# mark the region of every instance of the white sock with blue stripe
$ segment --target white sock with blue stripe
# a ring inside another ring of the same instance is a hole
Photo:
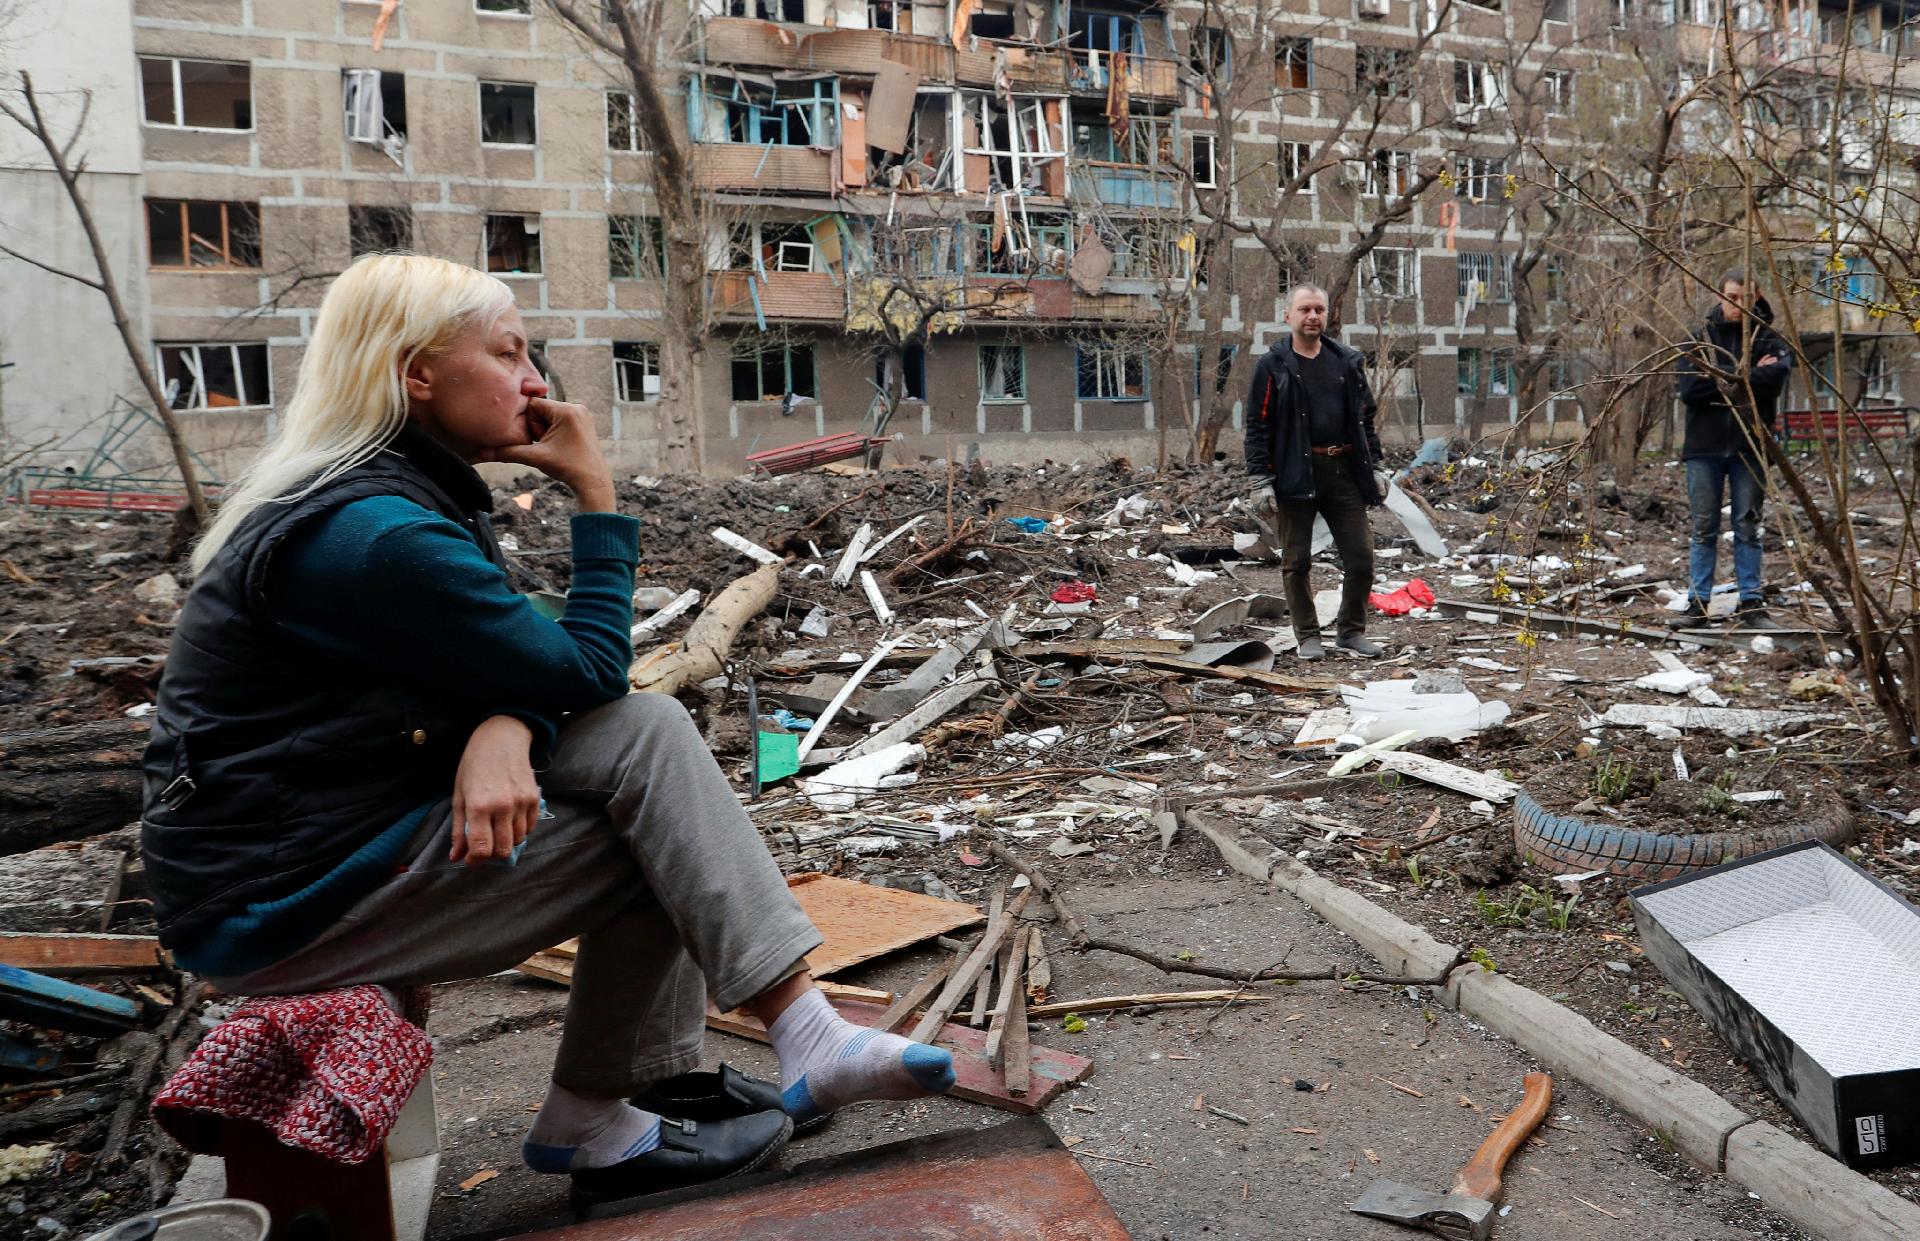
[[[795,1120],[803,1121],[858,1101],[888,1099],[903,1100],[947,1092],[956,1080],[950,1052],[855,1025],[841,1018],[821,992],[810,988],[769,1026],[768,1036],[779,1059],[785,1109]]]
[[[553,1083],[523,1144],[523,1160],[531,1170],[544,1173],[563,1173],[611,1166],[654,1149],[659,1145],[660,1118],[619,1099],[603,1099],[580,1094]]]

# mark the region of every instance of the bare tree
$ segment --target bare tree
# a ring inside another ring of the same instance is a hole
[[[679,100],[678,65],[668,45],[680,33],[665,26],[669,15],[686,13],[685,8],[636,0],[547,0],[552,10],[589,45],[617,59],[624,70],[633,106],[633,119],[652,165],[652,190],[663,233],[664,263],[659,397],[657,405],[661,468],[672,473],[698,473],[702,463],[701,416],[704,360],[711,331],[708,273],[709,242],[712,226],[698,182],[693,145],[672,119]]]
[[[209,519],[208,504],[197,475],[192,454],[141,342],[137,339],[90,207],[80,185],[87,168],[84,152],[76,156],[75,149],[85,131],[91,100],[86,97],[70,133],[63,139],[55,134],[27,71],[20,72],[20,101],[0,97],[0,113],[31,135],[44,150],[71,203],[87,239],[94,264],[94,275],[59,268],[0,243],[0,253],[95,290],[105,298],[116,330],[168,440],[195,520],[203,529]]]

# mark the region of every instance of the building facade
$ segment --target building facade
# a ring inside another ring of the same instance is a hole
[[[1185,453],[1193,426],[1213,417],[1230,449],[1251,359],[1278,337],[1284,289],[1303,278],[1334,288],[1343,338],[1369,351],[1390,439],[1522,427],[1532,440],[1576,436],[1631,361],[1592,307],[1632,281],[1652,242],[1559,181],[1642,143],[1663,85],[1634,79],[1635,39],[1657,40],[1678,81],[1712,56],[1716,26],[1881,56],[1888,86],[1903,86],[1910,24],[1899,5],[1866,6],[1857,31],[1814,4],[1642,6],[1641,0],[1170,0],[698,0],[671,24],[667,88],[703,194],[710,315],[698,424],[703,469],[737,471],[751,452],[840,431],[882,428],[912,453],[1022,458]],[[263,443],[292,386],[326,281],[361,252],[408,248],[486,267],[512,286],[545,368],[567,398],[590,405],[621,468],[655,469],[661,264],[689,260],[666,252],[626,67],[539,0],[86,0],[90,20],[37,36],[42,82],[92,88],[93,196],[129,300],[193,445],[226,475]],[[90,292],[0,258],[10,290],[31,279],[36,309],[10,297],[0,336],[7,430],[63,429],[62,460],[85,456],[95,416],[131,386]],[[1868,403],[1898,404],[1912,363],[1904,322],[1869,312],[1889,297],[1883,274],[1807,246],[1806,265],[1769,281],[1813,322],[1843,306],[1848,380]],[[6,233],[76,264],[70,227],[12,139],[5,176]],[[1676,338],[1710,306],[1705,283],[1667,279],[1646,349]],[[72,372],[79,350],[101,364]]]

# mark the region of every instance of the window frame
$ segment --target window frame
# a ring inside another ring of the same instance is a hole
[[[163,387],[167,383],[166,350],[192,350],[196,363],[186,368],[189,375],[195,376],[194,382],[204,401],[208,395],[205,391],[204,367],[197,362],[202,350],[229,349],[239,399],[235,405],[177,404],[169,395],[169,408],[176,412],[231,412],[269,408],[273,406],[272,388],[271,350],[266,342],[250,341],[153,341],[154,365]],[[267,388],[264,401],[248,401],[244,370],[240,363],[240,349],[259,349]]]
[[[1103,344],[1087,342],[1075,346],[1075,400],[1080,401],[1098,401],[1108,403],[1141,403],[1150,399],[1149,364],[1146,350],[1118,344]],[[1117,379],[1119,390],[1112,394],[1103,394],[1100,390],[1108,378]],[[1125,391],[1131,372],[1138,370],[1138,394]],[[1094,391],[1088,392],[1085,385],[1090,373],[1094,379]],[[1107,363],[1117,364],[1113,374],[1107,375]]]
[[[242,67],[247,70],[248,104],[248,125],[244,127],[190,125],[181,120],[156,122],[147,115],[144,82],[139,90],[142,127],[191,132],[220,133],[257,133],[257,121],[250,61],[232,61],[163,55],[137,55],[136,60],[137,73],[140,62],[164,62],[170,65],[173,113],[176,118],[184,118],[185,112],[181,65],[191,63]]]
[[[642,280],[663,278],[666,273],[666,257],[663,220],[657,215],[629,214],[608,214],[607,219],[609,280]],[[622,270],[623,264],[615,261],[616,255],[627,256],[631,261],[626,270]],[[652,249],[650,257],[647,248],[649,243]]]
[[[1217,135],[1210,133],[1189,133],[1189,171],[1193,186],[1200,189],[1216,189],[1219,185],[1217,158]],[[1206,145],[1205,180],[1200,174],[1201,161],[1199,150],[1202,143]]]
[[[539,143],[539,112],[537,84],[489,79],[479,79],[476,84],[476,116],[482,149],[525,150],[537,148]],[[532,99],[531,122],[531,137],[525,142],[489,140],[486,136],[487,129],[485,104],[487,87],[503,87],[526,88]]]
[[[1368,255],[1370,271],[1366,291],[1369,296],[1396,301],[1417,300],[1419,296],[1419,250],[1408,246],[1375,246]],[[1380,258],[1383,254],[1394,256],[1397,274],[1395,278],[1397,287],[1392,290],[1383,290],[1375,287],[1379,280]]]
[[[614,398],[617,402],[633,404],[659,399],[662,377],[660,343],[655,341],[615,341],[611,344],[614,373]],[[639,395],[634,395],[634,390],[629,381],[629,367],[640,367],[639,374],[640,380]],[[638,351],[638,357],[622,357],[622,350],[629,348]],[[646,387],[650,378],[653,386],[650,395]]]
[[[764,404],[780,401],[788,394],[817,401],[819,390],[818,360],[811,341],[782,341],[757,343],[750,351],[741,347],[743,337],[736,339],[729,351],[730,397],[734,404]],[[766,396],[766,356],[777,352],[780,357],[783,383],[780,396]],[[738,395],[737,384],[740,364],[753,361],[759,395],[744,397]],[[797,350],[806,352],[811,382],[807,391],[802,391],[794,385],[794,358]]]
[[[1290,140],[1281,140],[1279,158],[1276,162],[1280,172],[1279,187],[1283,189],[1301,175],[1313,161],[1313,143]],[[1298,192],[1309,196],[1315,192],[1314,182],[1320,170],[1316,169],[1301,182]]]
[[[1023,343],[981,342],[976,345],[979,400],[986,404],[1025,404],[1027,400],[1027,368],[1025,364],[1025,347]],[[1002,393],[995,395],[989,392],[988,350],[1005,351],[1018,362],[1018,393],[1009,393],[1004,390],[1007,372],[1001,367]]]
[[[1495,200],[1495,181],[1499,181],[1498,194],[1504,198],[1508,169],[1505,157],[1458,155],[1455,164],[1455,194],[1477,204],[1491,202]],[[1471,190],[1476,181],[1485,192],[1476,196]]]
[[[649,154],[651,149],[643,145],[644,141],[637,120],[637,112],[632,91],[609,87],[606,91],[606,149],[610,152],[622,154]],[[614,144],[614,112],[616,99],[625,100],[626,124],[629,136],[635,146],[620,146]]]
[[[491,212],[483,215],[483,252],[487,273],[503,279],[544,279],[544,253],[542,217],[539,213]],[[533,227],[526,232],[532,241],[533,254],[539,266],[534,270],[500,270],[493,267],[493,234],[494,220],[519,220],[524,230],[528,220],[533,221]]]
[[[1513,258],[1511,254],[1491,251],[1459,250],[1456,254],[1456,300],[1464,304],[1468,296],[1466,280],[1471,270],[1477,283],[1480,278],[1479,268],[1484,267],[1487,292],[1479,304],[1509,304],[1512,300]],[[1487,260],[1484,265],[1480,263],[1481,258]]]
[[[1312,90],[1314,86],[1313,38],[1309,36],[1296,36],[1282,35],[1275,38],[1275,87],[1281,90]],[[1283,65],[1288,81],[1280,81]]]
[[[260,209],[257,203],[250,204],[243,201],[148,198],[145,202],[149,271],[185,274],[216,274],[240,272],[257,272],[262,270]],[[189,209],[195,206],[218,206],[220,213],[221,254],[227,261],[217,265],[198,265],[193,262],[195,233],[191,230]],[[163,205],[178,205],[179,211],[182,265],[156,263],[152,228],[154,208]],[[254,260],[251,264],[232,262],[235,229],[230,217],[230,208],[250,209],[255,233],[253,242]]]
[[[1413,151],[1394,148],[1379,148],[1369,153],[1364,164],[1361,191],[1362,196],[1387,198],[1408,193],[1415,178],[1415,157]]]
[[[398,252],[414,252],[415,222],[410,204],[350,204],[348,209],[349,215],[349,252],[351,257],[356,259],[366,254],[397,252],[383,249],[355,250],[354,212],[384,212],[404,217],[407,225],[406,245]]]
[[[478,16],[504,18],[518,20],[531,20],[533,16],[533,0],[504,0],[505,3],[523,3],[525,8],[483,8],[483,0],[472,0],[473,12]]]

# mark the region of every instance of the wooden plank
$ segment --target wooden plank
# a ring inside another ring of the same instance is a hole
[[[43,933],[0,932],[0,964],[53,973],[80,972],[133,971],[170,968],[170,959],[155,937],[149,936],[84,933]]]
[[[1383,751],[1374,756],[1382,768],[1497,804],[1501,804],[1511,800],[1520,786],[1502,777],[1476,772],[1461,766],[1425,756],[1397,751]]]
[[[876,1024],[877,1028],[889,1033],[896,1031],[912,1012],[927,1001],[944,982],[958,960],[956,956],[947,956],[930,972],[906,992],[893,1002]]]
[[[573,957],[561,955],[552,949],[537,954],[515,967],[518,972],[547,981],[567,985],[571,984],[574,965]],[[832,1000],[845,1000],[869,1004],[887,1005],[895,1001],[894,993],[886,990],[839,983],[828,980],[815,980],[815,986]]]
[[[1022,976],[1027,950],[1027,941],[1032,932],[1031,927],[1021,927],[1001,956],[1001,978],[995,1010],[988,1033],[985,1053],[991,1067],[1004,1073],[1004,1042],[1016,994],[1024,995]]]
[[[0,1017],[91,1035],[112,1036],[141,1025],[141,1008],[133,1001],[13,966],[0,966]]]
[[[990,679],[971,679],[939,690],[913,710],[879,732],[846,747],[839,755],[840,759],[853,758],[882,749],[897,742],[910,740],[920,732],[938,722],[953,711],[971,701],[997,682]]]
[[[920,74],[910,66],[889,60],[882,63],[875,74],[868,111],[867,144],[893,154],[903,154],[907,148],[909,126],[914,113]]]
[[[942,1027],[998,950],[999,945],[1017,921],[1032,893],[1029,887],[1016,897],[997,926],[990,923],[980,942],[962,964],[949,978],[939,998],[915,1028],[911,1037],[916,1041],[925,1042]]]
[[[1009,1092],[1003,1075],[990,1067],[984,1054],[986,1033],[961,1025],[943,1025],[937,1032],[937,1041],[953,1053],[957,1080],[951,1096],[1021,1114],[1033,1114],[1046,1107],[1067,1085],[1083,1080],[1093,1072],[1093,1061],[1051,1047],[1030,1048],[1031,1080],[1027,1095],[1018,1098]],[[767,1042],[764,1027],[754,1019],[708,1012],[708,1027],[759,1042]],[[840,1000],[834,1006],[844,1019],[864,1027],[875,1026],[883,1014],[881,1007]]]
[[[807,958],[809,968],[817,978],[830,976],[852,966],[953,931],[980,924],[984,918],[974,906],[935,898],[919,893],[875,886],[833,876],[817,875],[790,885],[796,900],[826,941]]]
[[[1004,1084],[1010,1095],[1023,1096],[1030,1092],[1032,1075],[1027,1003],[1028,981],[1014,989],[1006,1013],[1006,1028],[1002,1051],[1001,1071]],[[1027,950],[1041,938],[1038,928],[1027,928]]]
[[[974,988],[967,1023],[976,1028],[983,1026],[987,1021],[992,993],[992,986],[996,964],[1004,970],[1005,954],[1003,950],[997,957],[989,961],[988,967],[982,970]],[[1005,890],[995,893],[990,904],[987,925],[991,928],[1001,923],[1004,917]]]
[[[841,560],[831,576],[830,581],[835,588],[844,589],[850,586],[855,572],[864,557],[865,552],[874,532],[873,523],[863,523],[848,542]]]

